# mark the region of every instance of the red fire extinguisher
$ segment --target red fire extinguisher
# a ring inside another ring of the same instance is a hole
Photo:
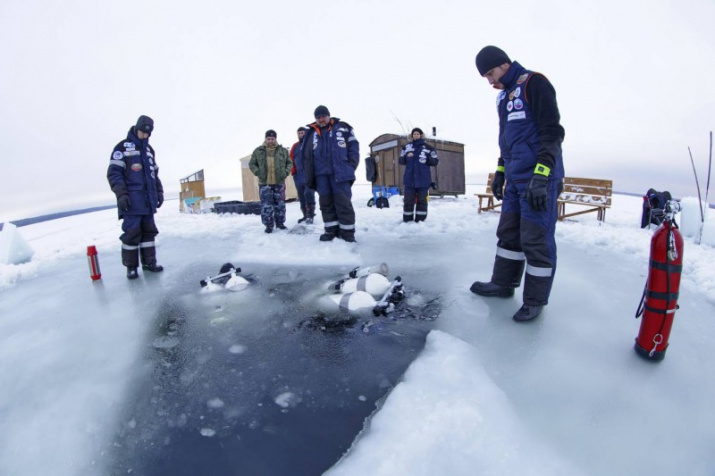
[[[101,274],[96,246],[92,245],[87,247],[87,253],[90,275],[91,279],[94,281],[101,279]]]
[[[683,238],[674,219],[674,215],[680,210],[680,204],[675,201],[669,201],[666,205],[665,218],[652,237],[651,242],[649,272],[643,296],[635,317],[642,317],[639,334],[635,340],[635,351],[641,356],[649,360],[659,361],[664,359],[674,318],[675,313],[678,308],[677,304],[683,259]]]

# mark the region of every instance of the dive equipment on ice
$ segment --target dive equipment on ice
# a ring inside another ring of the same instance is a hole
[[[674,215],[680,210],[680,204],[672,200],[666,203],[664,220],[654,233],[651,240],[651,245],[648,276],[644,292],[635,317],[642,317],[640,329],[634,345],[635,351],[642,357],[649,360],[659,361],[664,359],[674,318],[675,312],[678,308],[679,287],[683,260],[683,238],[674,219]]]

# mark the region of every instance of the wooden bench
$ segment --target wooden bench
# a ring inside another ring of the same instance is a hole
[[[605,221],[606,210],[611,207],[612,189],[612,180],[595,179],[572,177],[564,177],[564,189],[559,197],[557,205],[558,213],[558,221],[566,218],[596,211],[598,221]],[[489,173],[486,192],[473,194],[479,198],[478,214],[483,211],[494,210],[501,206],[501,202],[496,202],[491,191],[491,184],[495,173]],[[577,206],[577,211],[566,212],[566,204]]]
[[[500,201],[495,203],[493,193],[492,195],[491,186],[495,173],[489,173],[488,178],[487,185],[485,193],[476,193],[475,196],[479,198],[478,213],[480,213],[483,211],[493,210],[499,207],[503,204]],[[483,201],[486,200],[486,206],[483,206]]]
[[[564,177],[564,188],[558,200],[558,219],[562,220],[565,218],[592,212],[596,212],[598,221],[605,221],[606,210],[611,207],[612,199],[612,180],[582,178],[570,177]],[[571,204],[578,207],[578,211],[566,213],[566,204]]]

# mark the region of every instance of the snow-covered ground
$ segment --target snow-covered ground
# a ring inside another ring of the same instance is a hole
[[[196,282],[229,260],[245,269],[259,263],[282,264],[288,269],[325,264],[346,268],[386,261],[395,275],[403,269],[419,270],[442,296],[443,310],[423,350],[368,422],[346,456],[330,470],[330,474],[472,475],[476,474],[715,475],[715,366],[711,350],[715,335],[715,253],[712,227],[706,228],[701,246],[686,235],[680,300],[665,360],[659,363],[643,361],[632,349],[641,322],[634,317],[647,275],[651,230],[640,229],[641,197],[616,196],[603,224],[591,213],[557,225],[558,269],[550,304],[537,321],[519,325],[510,319],[521,303],[520,296],[505,300],[483,298],[468,292],[472,281],[490,278],[496,240],[497,213],[478,214],[474,193],[484,186],[469,186],[465,197],[431,198],[428,221],[403,225],[399,205],[388,209],[367,208],[368,186],[355,187],[358,244],[318,242],[317,235],[265,234],[258,216],[180,215],[176,201],[168,201],[158,214],[160,261],[167,269],[161,276],[143,276],[135,282],[126,281],[119,259],[119,223],[114,209],[30,225],[17,229],[35,251],[32,262],[0,267],[0,475],[109,474],[108,447],[119,421],[145,340],[148,320],[163,305],[162,296],[192,269],[201,269]],[[103,278],[94,284],[87,274],[86,246],[97,245]],[[684,229],[694,229],[692,207],[683,212]],[[288,204],[289,225],[300,216],[297,203]]]

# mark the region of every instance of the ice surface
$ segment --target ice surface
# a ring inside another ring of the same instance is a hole
[[[510,320],[522,299],[485,299],[469,293],[470,283],[490,277],[495,248],[498,213],[478,213],[473,194],[485,186],[471,187],[463,198],[431,198],[427,222],[402,224],[400,207],[380,209],[366,207],[369,190],[356,188],[357,245],[342,242],[320,243],[316,235],[265,234],[257,216],[182,215],[166,205],[158,213],[158,258],[167,269],[160,275],[143,275],[135,282],[127,281],[120,263],[119,226],[114,209],[31,225],[20,229],[36,255],[27,263],[0,267],[0,474],[109,474],[116,431],[147,429],[142,417],[123,414],[132,389],[152,370],[142,364],[145,352],[172,352],[153,326],[154,317],[183,302],[201,301],[204,311],[192,324],[224,337],[215,344],[218,353],[241,360],[255,351],[249,336],[269,332],[261,317],[280,311],[279,293],[266,300],[250,285],[241,293],[201,293],[198,281],[229,260],[244,269],[243,276],[250,279],[251,267],[281,264],[271,282],[294,283],[305,266],[330,267],[346,273],[356,266],[387,262],[393,276],[407,271],[407,284],[439,295],[444,307],[424,350],[375,412],[350,452],[334,469],[335,474],[465,474],[712,475],[715,471],[715,388],[712,343],[715,338],[715,254],[708,222],[701,246],[686,236],[679,304],[665,361],[655,364],[642,360],[632,350],[640,322],[633,318],[647,277],[651,230],[640,229],[641,198],[615,195],[605,223],[598,223],[593,213],[556,226],[559,262],[550,304],[538,320],[521,326]],[[214,442],[222,428],[179,414],[165,422]],[[212,362],[209,350],[199,348],[178,378],[187,387],[207,379],[199,370]],[[246,409],[208,388],[200,407],[233,418]],[[93,284],[87,271],[86,246],[97,245],[103,279]],[[265,397],[281,410],[295,389],[267,388]],[[292,304],[297,310],[326,291],[321,281]],[[288,204],[288,224],[300,216],[297,204]],[[239,316],[225,312],[230,305],[251,310]],[[159,447],[168,443],[147,433],[148,442]],[[345,398],[361,403],[364,392],[356,391]],[[163,335],[184,340],[169,327]],[[227,404],[212,409],[215,398]],[[238,379],[240,370],[222,379]],[[269,431],[255,421],[255,431]]]

